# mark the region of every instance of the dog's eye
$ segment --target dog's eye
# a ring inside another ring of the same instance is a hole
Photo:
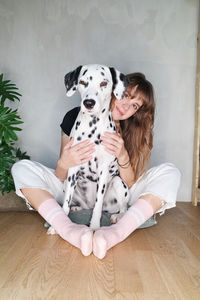
[[[105,81],[104,81],[100,83],[100,87],[107,86],[107,82]]]
[[[81,80],[79,83],[85,86],[87,85],[85,81]]]

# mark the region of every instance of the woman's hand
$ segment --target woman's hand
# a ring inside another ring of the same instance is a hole
[[[102,141],[101,144],[102,145],[104,146],[106,151],[111,154],[117,158],[119,162],[123,164],[125,162],[129,159],[128,153],[124,145],[124,141],[120,134],[119,133],[115,133],[105,132],[103,137],[102,135],[101,138]]]
[[[92,159],[92,154],[95,150],[95,144],[90,142],[90,140],[88,139],[83,141],[79,143],[74,146],[72,146],[74,141],[74,138],[71,138],[71,139],[64,147],[61,154],[59,161],[59,165],[66,169],[68,169],[71,167],[83,164],[87,162]]]

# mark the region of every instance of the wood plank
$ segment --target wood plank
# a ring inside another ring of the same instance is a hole
[[[200,254],[199,207],[195,207],[188,203],[178,203],[178,207],[169,210],[162,216],[157,218],[158,224],[150,228],[136,230],[124,241],[111,249],[103,260],[99,260],[94,256],[84,257],[79,250],[63,240],[58,235],[52,236],[46,235],[46,230],[43,226],[43,220],[38,214],[24,213],[2,213],[0,225],[1,236],[0,251],[0,299],[68,299],[73,300],[114,299],[149,299],[199,299],[200,291]]]

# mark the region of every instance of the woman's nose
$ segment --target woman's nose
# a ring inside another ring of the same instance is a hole
[[[123,105],[123,106],[125,110],[128,110],[130,106],[129,103],[125,102]]]

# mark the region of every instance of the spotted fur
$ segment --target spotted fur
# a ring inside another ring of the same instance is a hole
[[[81,108],[76,121],[71,131],[70,137],[74,137],[74,145],[89,137],[96,145],[94,156],[89,162],[69,169],[68,173],[68,177],[65,183],[65,195],[63,208],[67,215],[71,207],[77,206],[83,209],[88,209],[93,208],[93,213],[90,224],[91,228],[96,229],[100,227],[100,221],[102,209],[114,214],[126,212],[129,197],[128,188],[124,182],[120,179],[116,158],[105,151],[100,139],[105,131],[115,132],[116,128],[109,108],[112,91],[118,99],[121,99],[128,85],[128,80],[124,75],[115,69],[99,65],[87,65],[82,67],[80,66],[75,70],[69,73],[65,77],[65,84],[67,92],[67,96],[71,96],[77,89],[80,93],[81,97]]]

